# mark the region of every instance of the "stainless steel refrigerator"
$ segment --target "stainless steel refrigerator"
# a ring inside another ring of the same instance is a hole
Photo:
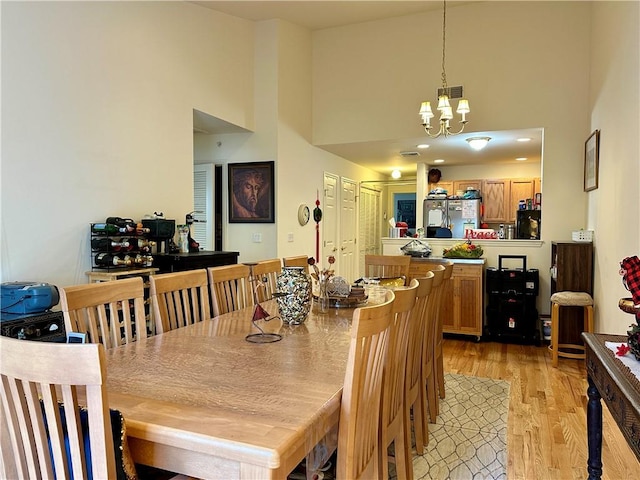
[[[481,205],[482,201],[479,197],[478,199],[447,199],[447,220],[452,233],[452,238],[464,238],[466,229],[476,229],[480,227],[481,221]]]

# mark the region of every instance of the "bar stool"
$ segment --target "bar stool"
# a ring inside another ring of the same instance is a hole
[[[552,367],[558,367],[558,356],[566,358],[585,359],[585,346],[577,344],[558,344],[559,330],[559,311],[561,306],[580,306],[584,308],[584,331],[592,333],[594,328],[593,322],[593,299],[590,294],[583,292],[561,291],[553,294],[550,299],[552,303],[551,328],[551,344],[548,346],[552,353]],[[561,349],[581,350],[581,353],[574,353],[562,351]]]

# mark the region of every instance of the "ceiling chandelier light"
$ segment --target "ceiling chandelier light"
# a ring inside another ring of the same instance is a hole
[[[443,3],[442,55],[442,87],[439,92],[437,109],[440,113],[439,126],[439,130],[435,133],[431,132],[432,127],[430,122],[434,115],[431,108],[430,102],[426,101],[422,102],[419,114],[422,119],[422,124],[428,136],[432,138],[436,138],[442,135],[447,136],[460,134],[464,129],[466,122],[467,124],[466,114],[470,112],[468,99],[460,98],[456,112],[463,118],[460,121],[461,127],[459,131],[453,133],[450,129],[450,122],[453,118],[452,108],[449,101],[451,94],[451,89],[447,85],[445,66],[446,26],[446,0]]]
[[[479,151],[486,147],[486,146],[491,139],[491,137],[471,137],[466,139],[466,140],[471,148],[477,151]]]

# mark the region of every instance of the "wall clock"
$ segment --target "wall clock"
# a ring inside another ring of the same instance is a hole
[[[302,226],[306,225],[309,222],[310,218],[310,211],[309,207],[305,204],[301,204],[298,209],[298,220],[300,225]]]

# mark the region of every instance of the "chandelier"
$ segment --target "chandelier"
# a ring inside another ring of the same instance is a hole
[[[446,25],[446,0],[443,3],[442,55],[442,87],[439,91],[437,110],[440,112],[439,129],[436,133],[432,133],[431,119],[434,115],[429,101],[422,102],[419,114],[422,119],[422,124],[428,136],[432,138],[436,138],[442,135],[447,136],[460,134],[464,129],[465,125],[468,121],[465,115],[470,112],[469,103],[465,98],[460,99],[455,113],[462,115],[459,123],[462,125],[459,131],[452,133],[450,123],[453,118],[453,112],[450,103],[451,89],[447,85],[447,81],[445,67]]]

